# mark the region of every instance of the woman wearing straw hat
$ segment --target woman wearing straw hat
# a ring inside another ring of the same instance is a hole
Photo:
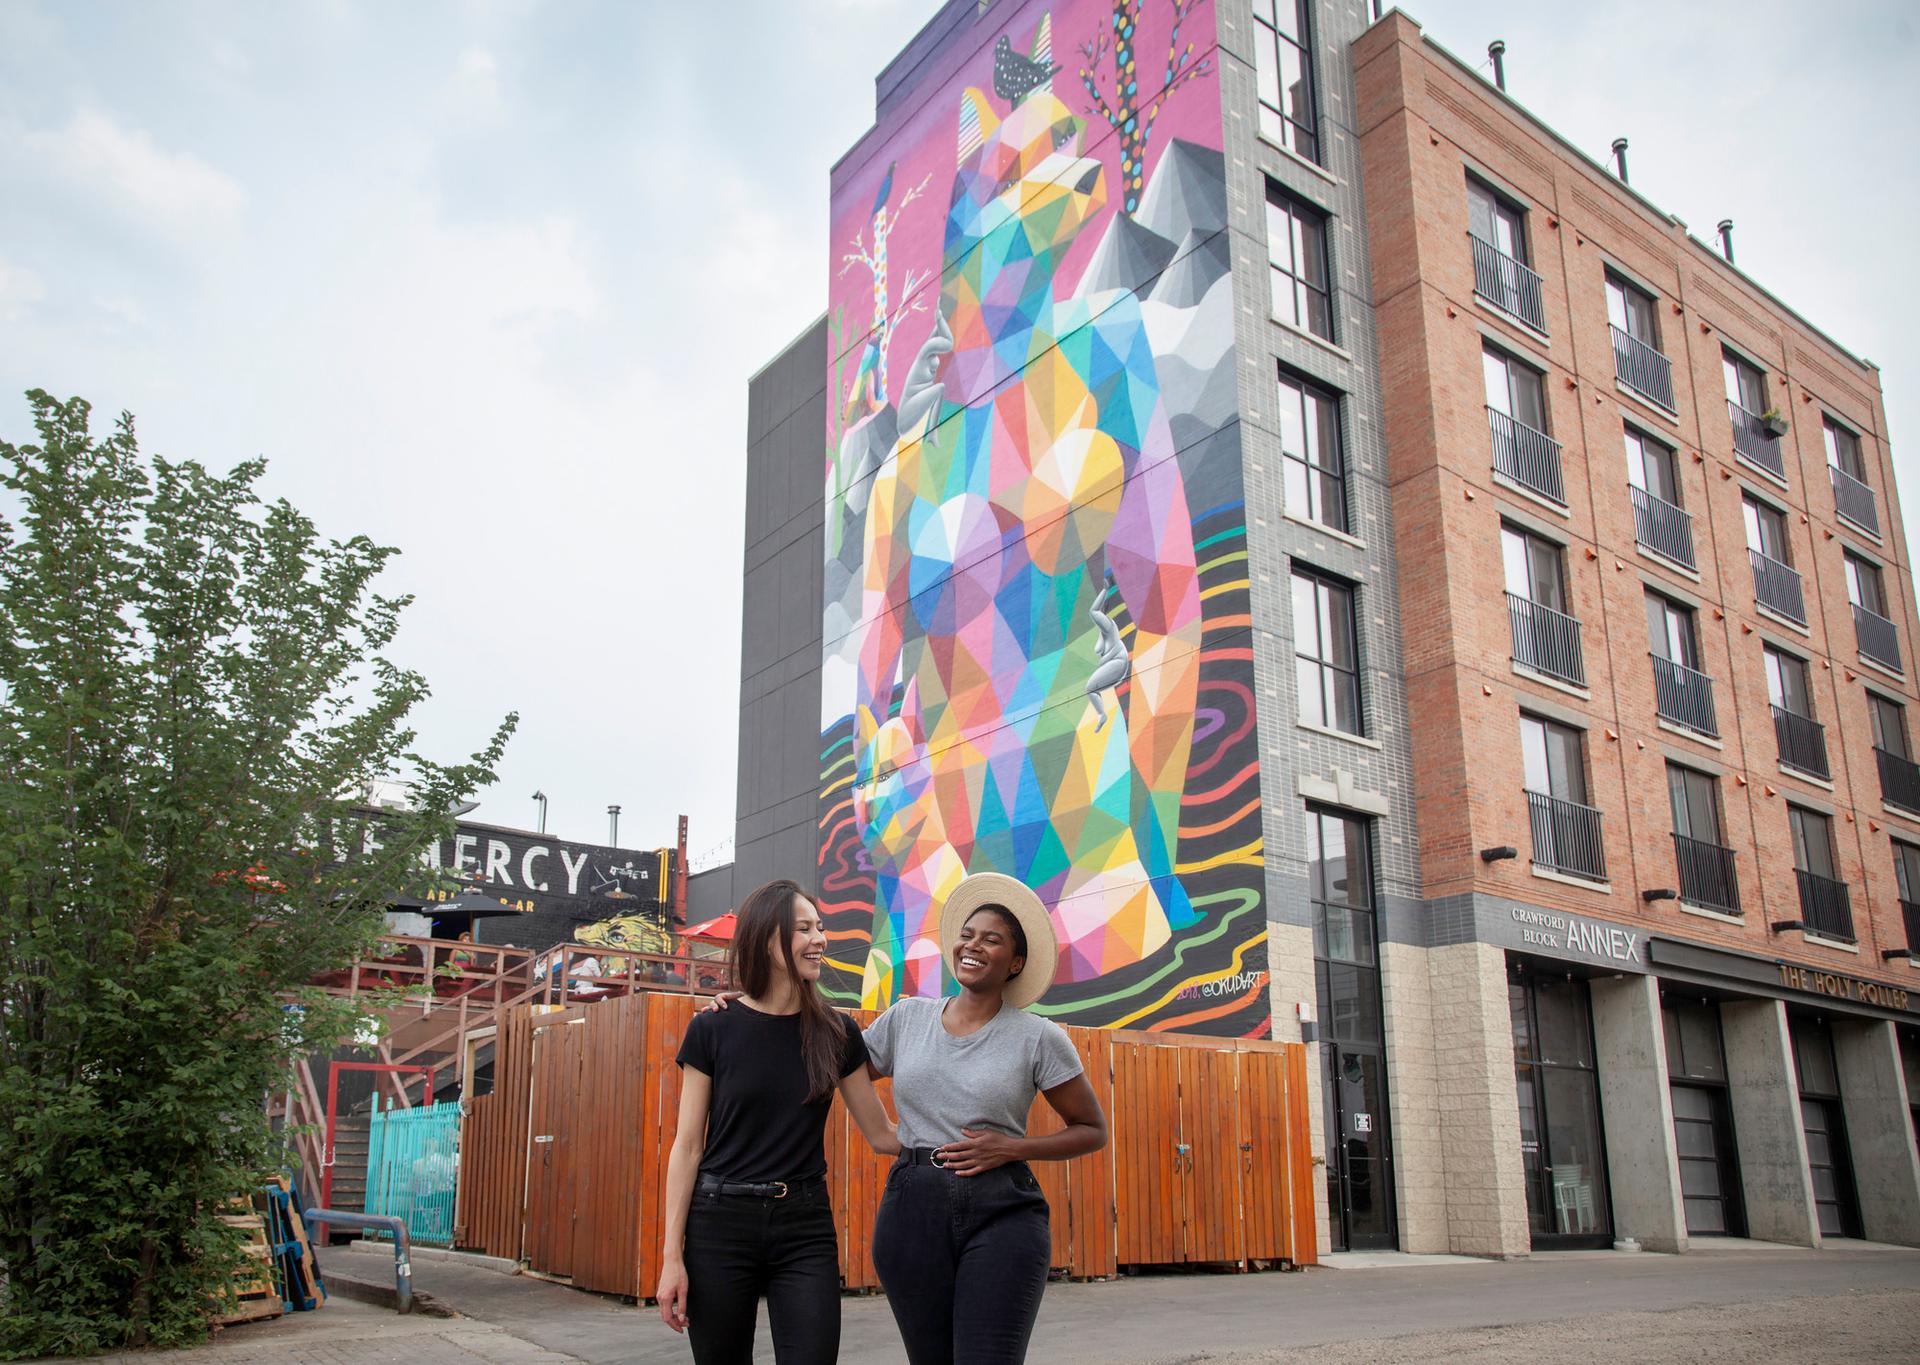
[[[901,1153],[888,1178],[874,1230],[873,1259],[913,1365],[953,1362],[1018,1362],[1024,1359],[1052,1258],[1049,1209],[1028,1161],[1059,1160],[1096,1151],[1108,1141],[1105,1116],[1067,1033],[1055,1023],[1024,1011],[1052,984],[1059,948],[1047,910],[1033,890],[1008,875],[980,873],[966,877],[945,900],[939,921],[942,951],[961,991],[947,999],[909,997],[896,1002],[865,1031],[870,1069],[892,1079]],[[1058,1133],[1028,1137],[1025,1123],[1037,1092],[1044,1095],[1066,1126]]]
[[[912,1365],[1001,1365],[1024,1360],[1051,1262],[1050,1209],[1027,1162],[1061,1160],[1099,1150],[1108,1140],[1106,1118],[1071,1041],[1060,1026],[1025,1011],[1052,983],[1058,957],[1058,942],[1045,906],[1030,888],[1005,874],[977,873],[964,878],[944,902],[938,922],[943,956],[961,991],[948,999],[908,997],[896,1002],[863,1031],[871,1074],[892,1077],[901,1153],[889,1176],[873,1234],[873,1257]],[[1033,1138],[1024,1128],[1036,1094],[1043,1095],[1065,1124],[1059,1132]],[[725,1009],[737,993],[723,992],[704,1009]]]

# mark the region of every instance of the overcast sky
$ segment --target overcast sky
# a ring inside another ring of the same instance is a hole
[[[732,835],[746,386],[749,376],[825,308],[827,168],[871,122],[872,77],[936,9],[935,0],[689,0],[685,3],[0,3],[0,438],[31,438],[23,390],[36,386],[135,413],[147,448],[223,468],[257,453],[270,459],[266,483],[339,537],[364,532],[404,550],[385,587],[417,594],[396,651],[434,683],[421,741],[435,755],[464,755],[511,709],[523,723],[476,818],[531,826],[536,786],[551,796],[550,832],[597,841],[618,801],[623,845],[671,843],[676,813],[690,814],[695,861]],[[1920,424],[1920,275],[1915,266],[1920,58],[1911,6],[1853,0],[1524,5],[1427,0],[1411,10],[1451,50],[1478,63],[1491,37],[1508,41],[1509,92],[1597,159],[1628,135],[1634,186],[1710,240],[1718,218],[1733,217],[1741,266],[1853,352],[1880,363],[1897,450]],[[1920,505],[1920,476],[1903,460],[1908,511]]]

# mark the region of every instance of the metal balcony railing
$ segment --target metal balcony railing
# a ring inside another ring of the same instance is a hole
[[[1511,628],[1514,661],[1531,670],[1576,686],[1585,686],[1581,623],[1578,619],[1527,598],[1509,592],[1507,596]]]
[[[1750,412],[1738,403],[1728,400],[1728,407],[1735,448],[1740,456],[1778,478],[1784,479],[1784,465],[1779,440],[1767,434],[1761,416]]]
[[[1741,913],[1734,850],[1717,844],[1697,840],[1675,833],[1674,839],[1682,899],[1692,904],[1714,909],[1730,914]]]
[[[1566,505],[1561,460],[1561,445],[1551,437],[1493,408],[1488,407],[1495,471],[1562,507]]]
[[[1528,799],[1532,841],[1532,859],[1535,864],[1564,873],[1601,881],[1606,880],[1602,833],[1601,814],[1597,809],[1529,790],[1526,794]]]
[[[1658,349],[1610,323],[1617,379],[1631,389],[1668,410],[1673,410],[1675,406],[1671,375],[1671,362]]]
[[[1658,716],[1670,723],[1713,739],[1718,737],[1711,676],[1656,654],[1652,654]]]
[[[1880,534],[1874,489],[1838,466],[1829,465],[1837,514],[1876,537]]]
[[[1541,277],[1522,262],[1504,253],[1491,243],[1469,233],[1472,248],[1476,294],[1541,333],[1546,332]]]
[[[1880,777],[1884,803],[1920,814],[1920,765],[1907,758],[1876,746],[1875,751]]]
[[[1636,541],[1642,546],[1673,562],[1691,569],[1696,567],[1690,515],[1681,508],[1644,489],[1630,485],[1629,490],[1634,512]]]
[[[1823,724],[1775,704],[1772,709],[1780,762],[1784,766],[1823,780],[1831,778]]]
[[[1907,948],[1909,957],[1920,957],[1920,904],[1901,899],[1900,904],[1905,931]]]
[[[1796,869],[1796,874],[1804,931],[1846,942],[1855,941],[1851,914],[1849,890],[1844,883],[1804,870]]]
[[[1902,668],[1897,628],[1891,620],[1859,604],[1852,604],[1860,655],[1865,658],[1883,665],[1897,672]]]
[[[1790,566],[1750,547],[1749,553],[1752,569],[1756,601],[1773,612],[1799,624],[1806,624],[1803,585],[1800,574]]]

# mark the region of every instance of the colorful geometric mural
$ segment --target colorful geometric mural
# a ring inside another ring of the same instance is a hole
[[[1219,93],[1208,0],[1108,0],[1104,3],[997,4],[959,28],[917,88],[834,174],[819,880],[832,946],[828,989],[869,1006],[949,989],[929,912],[968,871],[1002,870],[1036,887],[1051,908],[1064,950],[1053,988],[1035,1010],[1069,1022],[1246,1034],[1268,1027],[1261,835]]]

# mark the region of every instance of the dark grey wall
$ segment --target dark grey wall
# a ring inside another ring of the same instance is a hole
[[[824,315],[750,381],[738,777],[732,888],[737,896],[781,875],[811,886],[816,876],[822,639],[824,530],[823,501],[826,417],[827,326]]]
[[[687,901],[684,919],[688,925],[700,924],[724,914],[735,907],[732,876],[733,864],[729,863],[713,867],[691,875],[687,881]]]

